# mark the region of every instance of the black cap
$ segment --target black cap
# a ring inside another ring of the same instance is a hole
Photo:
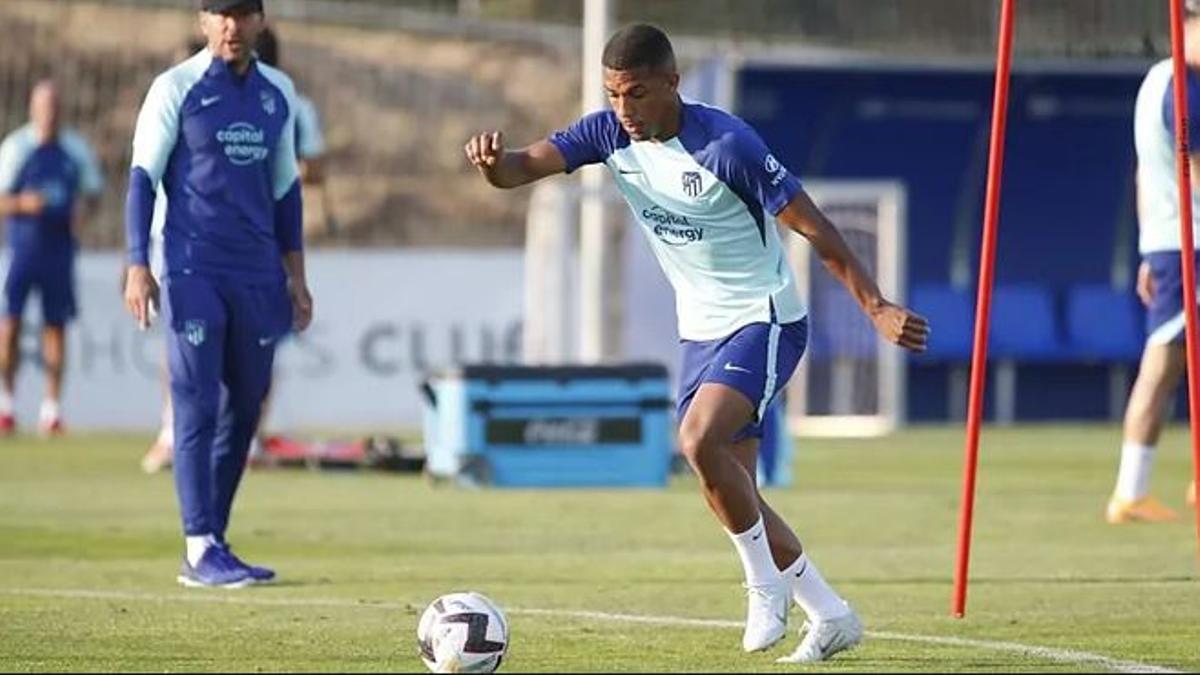
[[[217,13],[225,12],[240,7],[244,7],[253,11],[263,12],[263,0],[199,0],[200,10],[208,12]]]

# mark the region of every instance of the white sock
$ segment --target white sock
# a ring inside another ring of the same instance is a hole
[[[47,422],[51,421],[60,417],[61,411],[60,405],[57,400],[49,399],[44,399],[41,404],[39,416],[42,421]]]
[[[747,530],[739,534],[729,533],[742,562],[747,584],[758,585],[770,583],[778,583],[780,577],[773,560],[766,534],[764,523],[761,514],[756,523]]]
[[[1120,464],[1115,491],[1115,495],[1121,499],[1130,501],[1142,498],[1148,494],[1149,484],[1155,453],[1155,447],[1126,442],[1122,447]]]
[[[781,573],[789,585],[795,600],[804,610],[810,619],[816,621],[836,618],[846,615],[850,609],[845,602],[823,578],[814,563],[809,560],[806,554],[802,554],[795,562]]]
[[[186,546],[186,556],[190,565],[195,566],[209,547],[215,544],[215,539],[210,533],[205,535],[189,536],[185,536]]]
[[[6,391],[0,391],[0,414],[9,415],[13,414],[14,401],[13,393]]]

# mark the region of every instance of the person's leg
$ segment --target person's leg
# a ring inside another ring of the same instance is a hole
[[[56,325],[46,324],[42,331],[42,349],[46,380],[45,391],[39,413],[38,432],[43,435],[54,435],[62,432],[61,396],[65,364],[65,325],[61,324]]]
[[[1139,287],[1140,292],[1149,291],[1146,318],[1147,337],[1138,373],[1125,410],[1122,445],[1116,485],[1105,510],[1106,520],[1112,524],[1177,520],[1178,514],[1149,495],[1149,485],[1157,443],[1176,387],[1186,367],[1185,352],[1182,345],[1185,325],[1182,272],[1178,251],[1146,254],[1139,272],[1139,285],[1149,281],[1147,288]],[[1148,280],[1142,277],[1143,270],[1149,272]]]
[[[811,621],[823,621],[842,617],[850,613],[849,606],[824,579],[814,564],[805,553],[801,543],[791,526],[773,509],[760,492],[757,499],[765,526],[773,560],[782,577],[790,587],[793,599],[801,606]],[[761,439],[748,438],[733,445],[733,453],[737,460],[749,474],[754,475]]]
[[[750,401],[738,391],[723,384],[705,383],[699,387],[681,424],[679,441],[682,452],[699,479],[702,493],[715,516],[728,531],[735,533],[746,532],[761,519],[753,478],[733,457],[732,447],[735,434],[753,421],[754,410]]]
[[[143,458],[141,464],[143,471],[147,473],[155,473],[172,463],[174,440],[174,425],[168,377],[164,365],[163,376],[163,398],[161,414],[160,430],[155,440]]]
[[[228,563],[217,543],[218,520],[213,511],[212,468],[213,444],[220,400],[221,379],[225,364],[226,309],[213,284],[207,280],[192,276],[168,280],[164,285],[164,308],[175,439],[174,474],[186,543],[186,559],[179,578],[180,583],[191,586],[238,586],[251,581],[246,571]]]
[[[31,287],[31,271],[15,258],[7,274],[4,288],[6,305],[5,314],[0,320],[0,377],[3,387],[0,391],[0,433],[11,433],[15,431],[15,383],[20,363],[20,343],[23,309]]]
[[[734,446],[745,438],[762,436],[759,422],[770,398],[786,381],[803,351],[804,339],[792,327],[785,338],[782,327],[775,324],[751,324],[722,340],[710,342],[685,342],[681,374],[680,414],[682,418],[679,435],[681,451],[697,475],[706,501],[729,535],[742,562],[750,602],[743,646],[748,652],[765,649],[785,635],[789,592],[772,556],[772,544],[759,502],[753,469],[739,463]]]
[[[61,398],[65,366],[65,348],[66,325],[76,316],[76,302],[74,290],[73,253],[66,253],[60,258],[48,261],[39,284],[43,311],[42,350],[46,381],[44,394],[39,416],[38,430],[43,436],[62,432]]]
[[[1186,366],[1185,351],[1178,343],[1158,344],[1148,343],[1144,350],[1138,374],[1131,392],[1125,413],[1121,453],[1116,485],[1106,511],[1106,519],[1113,524],[1138,521],[1153,522],[1174,520],[1178,515],[1148,495],[1156,448],[1170,403]]]
[[[221,409],[214,446],[213,465],[213,509],[216,519],[216,538],[224,544],[235,496],[246,467],[252,441],[258,429],[263,402],[269,390],[277,341],[285,335],[291,320],[290,301],[284,286],[225,288],[225,295],[232,309],[228,339]],[[265,581],[274,577],[274,572],[267,568],[248,566],[255,574],[256,580]]]

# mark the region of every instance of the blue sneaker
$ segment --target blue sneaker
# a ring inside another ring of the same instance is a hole
[[[183,560],[177,580],[180,584],[189,587],[207,587],[238,588],[246,586],[254,582],[249,570],[235,559],[223,548],[215,546],[209,546],[195,566],[191,565],[186,558]]]
[[[228,556],[239,565],[246,569],[251,578],[253,583],[269,583],[275,579],[276,573],[273,569],[265,567],[252,565],[246,563],[236,556],[226,542],[221,542],[216,545],[222,547]]]

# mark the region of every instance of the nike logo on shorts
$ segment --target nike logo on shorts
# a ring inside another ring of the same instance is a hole
[[[727,361],[723,368],[725,371],[736,372],[750,374],[753,372],[748,369],[735,365]]]

